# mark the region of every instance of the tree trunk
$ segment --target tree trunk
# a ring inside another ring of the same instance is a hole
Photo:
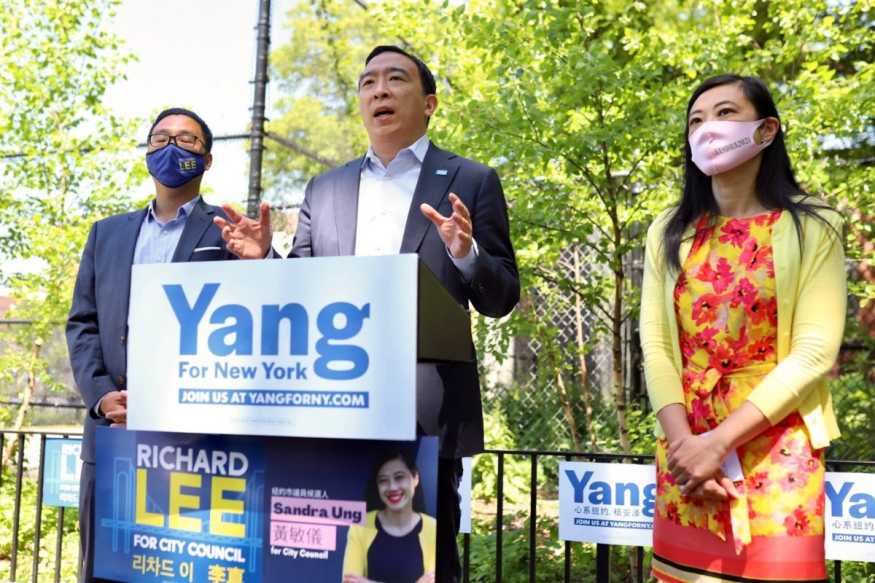
[[[12,429],[18,431],[23,426],[26,415],[28,413],[33,396],[35,392],[37,381],[37,361],[39,357],[41,349],[41,344],[37,342],[33,342],[31,360],[28,367],[27,374],[27,379],[21,401]],[[3,465],[6,466],[16,452],[17,440],[11,440],[3,453]]]
[[[573,442],[574,451],[581,451],[581,445],[576,426],[576,419],[574,415],[572,404],[560,370],[556,376],[557,385],[559,389],[563,409]]]
[[[615,272],[615,285],[613,307],[612,330],[612,373],[614,400],[614,404],[617,410],[618,434],[621,448],[624,453],[628,453],[631,447],[628,435],[628,427],[626,414],[627,404],[625,385],[623,360],[622,323],[622,292],[624,280],[622,268]]]
[[[576,344],[578,349],[578,364],[581,392],[584,407],[586,432],[590,450],[595,451],[597,446],[593,423],[593,410],[591,389],[585,353],[583,349],[584,343],[583,318],[582,300],[579,294],[575,294],[575,303]],[[581,283],[581,269],[579,248],[575,246],[573,251],[574,267],[574,279],[576,284]]]

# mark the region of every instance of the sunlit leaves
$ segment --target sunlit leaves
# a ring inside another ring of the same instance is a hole
[[[107,32],[103,20],[112,12],[113,0],[53,0],[34,3],[23,0],[9,0],[0,13],[0,141],[0,232],[0,256],[4,257],[3,283],[9,286],[15,305],[6,316],[31,321],[31,326],[18,326],[9,334],[10,348],[0,358],[0,368],[9,380],[21,380],[22,375],[38,376],[41,385],[52,387],[58,382],[50,377],[42,347],[66,317],[79,258],[90,223],[106,215],[128,209],[132,203],[129,194],[144,174],[141,154],[133,150],[132,125],[109,112],[102,102],[106,89],[121,78],[131,55],[119,48],[119,39]],[[9,265],[23,267],[24,271],[10,271]]]

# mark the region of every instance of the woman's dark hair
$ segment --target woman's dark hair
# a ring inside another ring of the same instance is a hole
[[[756,77],[727,74],[708,78],[696,88],[688,102],[684,127],[685,180],[681,201],[667,223],[663,241],[666,264],[672,271],[681,271],[680,248],[683,235],[687,228],[705,213],[715,218],[719,211],[712,189],[711,178],[703,173],[694,163],[688,138],[687,123],[692,106],[704,92],[722,85],[739,84],[746,98],[751,102],[760,118],[772,117],[780,119],[775,103],[766,85]],[[755,185],[756,197],[766,209],[789,211],[794,222],[801,250],[802,242],[802,230],[800,216],[805,214],[823,222],[834,231],[828,221],[817,213],[818,209],[832,210],[824,205],[804,201],[809,195],[802,190],[795,178],[785,146],[783,128],[779,127],[777,134],[771,144],[762,151],[762,159]],[[804,197],[800,200],[793,199],[800,196]]]
[[[388,462],[396,460],[400,460],[413,475],[419,476],[420,474],[415,461],[415,455],[411,452],[395,449],[385,451],[377,458],[372,470],[370,479],[367,486],[365,499],[368,511],[376,510],[380,510],[384,508],[384,504],[380,497],[377,482],[377,478],[381,467]],[[414,512],[425,512],[425,501],[421,481],[415,489],[413,497],[412,504]]]

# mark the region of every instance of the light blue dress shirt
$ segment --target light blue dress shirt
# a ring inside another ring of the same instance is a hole
[[[149,205],[144,219],[141,225],[135,249],[133,263],[137,264],[156,263],[166,263],[171,261],[185,226],[186,222],[194,207],[201,200],[199,195],[180,207],[175,217],[163,224],[155,215],[155,200],[153,199]]]

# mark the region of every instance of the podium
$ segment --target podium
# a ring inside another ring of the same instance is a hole
[[[423,532],[435,532],[438,438],[416,436],[416,363],[471,362],[474,358],[469,316],[415,254],[381,257],[351,257],[136,265],[132,274],[128,343],[128,431],[98,427],[97,448],[95,576],[119,581],[206,581],[276,583],[292,580],[337,581],[368,553],[351,541],[368,540],[378,509],[389,510],[389,498],[374,497],[379,475],[399,459],[413,460],[422,507],[413,507],[417,496],[409,496],[410,507],[420,515]],[[434,569],[434,546],[421,541],[424,573]]]
[[[134,265],[132,277],[128,365],[128,427],[135,430],[217,433],[216,420],[222,418],[221,433],[364,439],[415,439],[416,362],[472,361],[474,357],[469,316],[415,254],[374,257],[335,257],[288,260]]]

